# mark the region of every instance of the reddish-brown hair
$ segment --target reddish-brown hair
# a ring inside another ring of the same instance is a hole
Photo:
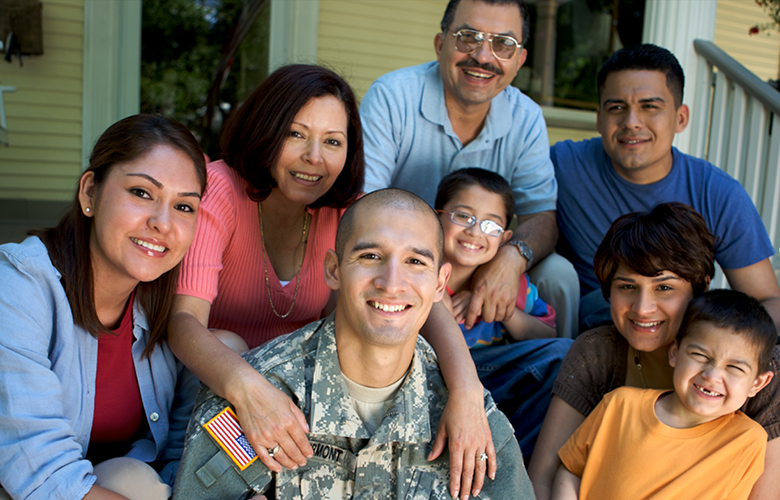
[[[348,120],[347,155],[344,167],[330,190],[312,204],[311,208],[327,207],[344,208],[353,202],[362,191],[364,175],[364,160],[362,130],[356,98],[351,88],[341,77],[331,70],[313,65],[292,65],[279,68],[266,79],[228,119],[223,130],[220,142],[223,160],[249,184],[248,195],[254,201],[263,201],[277,185],[270,172],[280,157],[296,114],[312,99],[331,95],[343,102]]]
[[[206,169],[204,156],[199,145],[188,129],[178,122],[158,115],[140,114],[119,121],[107,129],[98,140],[92,152],[86,172],[94,172],[94,182],[98,193],[113,166],[138,159],[160,145],[169,146],[186,154],[193,161],[203,194],[206,187]],[[110,330],[98,320],[95,307],[93,274],[91,265],[90,240],[92,220],[83,214],[79,200],[78,184],[75,196],[70,209],[55,227],[30,233],[40,237],[46,246],[53,265],[62,275],[61,281],[67,295],[75,323],[96,337]],[[135,299],[146,314],[151,332],[150,340],[144,351],[145,356],[165,340],[169,316],[176,290],[180,264],[153,281],[139,283],[135,291]]]
[[[715,241],[702,216],[692,208],[682,203],[672,202],[659,204],[650,211],[626,214],[615,220],[597,249],[594,260],[594,269],[605,299],[609,298],[611,284],[617,269],[621,265],[641,275],[652,277],[664,271],[670,271],[691,283],[695,297],[701,295],[707,288],[714,273],[714,251]]]

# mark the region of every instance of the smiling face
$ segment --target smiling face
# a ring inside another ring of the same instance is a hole
[[[729,329],[719,328],[709,322],[693,323],[679,346],[675,343],[669,349],[669,362],[674,368],[674,378],[675,396],[690,413],[691,424],[696,425],[709,421],[740,409],[748,397],[752,397],[771,380],[773,372],[759,373],[756,348],[745,340],[743,336]]]
[[[600,93],[600,104],[597,114],[597,128],[602,137],[603,146],[610,158],[615,171],[626,180],[638,184],[647,184],[659,181],[669,173],[672,165],[672,144],[675,134],[683,131],[688,123],[688,107],[684,105],[676,108],[673,95],[667,85],[666,75],[660,71],[642,70],[624,70],[608,74]]]
[[[651,352],[670,345],[675,339],[688,304],[693,298],[693,290],[691,284],[671,271],[663,271],[656,276],[650,277],[636,273],[620,264],[611,283],[610,296],[610,306],[612,318],[618,330],[637,351]]]
[[[468,228],[455,224],[448,213],[440,213],[440,219],[444,229],[445,261],[449,262],[454,266],[472,269],[492,259],[500,246],[512,236],[512,231],[506,231],[500,236],[487,236],[480,228],[478,223]],[[503,227],[507,226],[504,201],[500,195],[491,192],[478,185],[472,185],[459,190],[456,195],[443,206],[443,210],[450,212],[462,212],[472,215],[481,221],[486,220],[491,220]]]
[[[293,121],[290,132],[278,161],[271,171],[272,176],[276,182],[279,193],[292,202],[303,205],[309,205],[326,193],[334,183],[344,167],[347,155],[347,135],[348,119],[344,104],[334,96],[330,95],[311,99],[298,113]]]
[[[335,251],[329,250],[325,263],[325,280],[329,287],[339,292],[336,314],[337,338],[348,338],[354,341],[379,346],[414,346],[417,333],[426,320],[433,303],[441,299],[449,273],[449,265],[445,264],[439,269],[438,263],[441,258],[437,245],[435,216],[417,211],[392,208],[370,203],[363,203],[355,214],[351,235],[346,242],[340,263]]]
[[[476,51],[470,54],[461,53],[456,49],[454,33],[462,29],[472,29],[484,32],[510,36],[521,41],[523,21],[519,9],[516,5],[491,5],[475,0],[462,0],[456,9],[452,24],[446,33],[437,33],[434,42],[449,110],[452,103],[461,108],[484,105],[489,106],[489,101],[510,84],[525,60],[527,53],[525,49],[517,50],[515,55],[509,60],[498,59],[492,54],[488,41],[484,41]]]
[[[194,237],[201,192],[201,186],[192,160],[185,154],[168,146],[161,145],[134,161],[113,165],[100,186],[95,186],[93,171],[86,172],[80,180],[79,199],[84,215],[93,218],[90,242],[90,251],[94,274],[95,283],[108,283],[133,287],[140,281],[147,282],[154,280],[177,265],[182,259]]]

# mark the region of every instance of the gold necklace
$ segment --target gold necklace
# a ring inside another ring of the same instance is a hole
[[[301,239],[303,247],[301,258],[299,263],[295,289],[293,299],[289,310],[284,314],[279,314],[274,305],[272,299],[266,261],[267,252],[265,248],[264,241],[263,220],[261,207],[261,203],[258,201],[258,212],[260,221],[260,225],[263,253],[263,265],[266,287],[270,305],[274,313],[278,318],[283,319],[289,316],[295,306],[301,277],[302,265],[305,254],[307,242],[306,236],[307,226],[307,214],[304,209],[304,215],[302,237]]]
[[[647,387],[643,373],[643,368],[640,362],[639,353],[632,345],[632,348],[634,352],[634,360],[637,367],[637,368],[643,388],[647,389]]]

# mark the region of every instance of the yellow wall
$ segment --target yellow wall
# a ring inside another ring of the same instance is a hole
[[[81,139],[82,117],[84,0],[43,0],[43,21],[44,55],[25,57],[22,68],[15,57],[12,65],[0,60],[0,84],[18,87],[16,93],[4,93],[7,116],[9,147],[0,147],[0,198],[63,200],[70,199],[81,169]]]
[[[774,32],[769,35],[748,35],[749,28],[755,25],[767,23],[771,21],[761,8],[752,0],[718,0],[715,35],[714,43],[723,50],[763,80],[776,79],[780,76],[779,66],[780,60],[780,33]]]
[[[568,140],[579,141],[595,137],[599,137],[601,135],[595,130],[591,130],[593,131],[572,128],[554,127],[548,127],[548,138],[551,145],[561,141]]]
[[[346,78],[361,98],[373,81],[384,74],[397,69],[423,63],[435,59],[433,42],[448,0],[320,0],[318,48],[318,60],[338,72]],[[580,140],[598,135],[595,131],[554,127],[548,127],[550,144],[566,139]]]
[[[433,42],[448,0],[320,0],[318,47],[318,60],[343,75],[353,87],[360,99],[376,78],[393,70],[426,62],[435,59]]]

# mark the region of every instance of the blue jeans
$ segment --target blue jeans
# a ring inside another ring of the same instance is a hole
[[[580,320],[579,331],[583,333],[589,330],[605,324],[609,324],[613,322],[611,315],[610,304],[603,296],[602,290],[599,288],[583,296],[580,300],[579,316]]]
[[[471,349],[470,352],[482,384],[490,391],[498,407],[509,419],[513,426],[525,460],[529,459],[551,400],[551,390],[562,361],[572,343],[571,339],[533,339],[510,344]]]

